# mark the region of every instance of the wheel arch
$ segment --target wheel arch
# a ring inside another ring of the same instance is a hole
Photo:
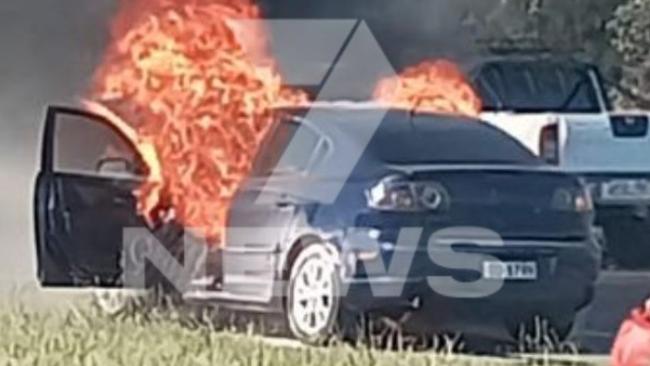
[[[281,266],[281,280],[288,280],[290,272],[292,267],[299,255],[303,250],[309,246],[314,244],[323,242],[321,236],[316,233],[303,233],[291,241],[289,248]]]
[[[291,229],[285,239],[285,243],[289,243],[283,246],[282,252],[287,254],[282,255],[278,264],[278,279],[283,280],[287,280],[293,265],[298,256],[304,249],[313,244],[317,243],[321,243],[326,246],[327,250],[332,254],[340,252],[340,244],[342,241],[343,231],[336,229],[327,229],[332,225],[324,225],[316,223],[319,210],[315,206],[310,209],[303,209],[298,211],[294,217],[290,225]]]

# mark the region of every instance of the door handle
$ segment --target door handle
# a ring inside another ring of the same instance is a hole
[[[128,198],[124,197],[117,196],[112,199],[113,203],[117,205],[125,205],[129,204],[130,200]]]
[[[287,209],[292,207],[295,205],[291,202],[287,201],[277,201],[275,205],[279,208],[282,209]]]
[[[279,199],[275,202],[276,207],[277,207],[281,209],[286,209],[291,208],[296,205],[295,204],[288,195],[281,195]]]
[[[62,216],[65,229],[68,233],[72,231],[71,213],[70,212],[67,208],[62,211]]]

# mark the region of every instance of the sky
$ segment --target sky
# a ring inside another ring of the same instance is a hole
[[[83,95],[93,71],[100,59],[108,38],[108,24],[116,9],[117,0],[1,0],[0,5],[0,166],[2,178],[0,186],[0,288],[35,282],[32,207],[33,185],[37,170],[39,143],[46,106],[52,104],[73,104],[77,97]],[[427,57],[445,55],[465,50],[469,37],[458,30],[467,12],[456,5],[469,1],[449,0],[320,0],[263,0],[262,6],[270,18],[365,18],[396,68]],[[476,7],[490,7],[496,0],[475,1]]]

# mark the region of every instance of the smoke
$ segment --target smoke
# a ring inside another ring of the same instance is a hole
[[[84,95],[95,67],[99,62],[108,39],[108,25],[118,5],[116,0],[2,0],[0,4],[0,45],[2,49],[0,60],[0,166],[3,172],[0,184],[0,240],[2,251],[0,258],[0,283],[30,281],[34,278],[33,230],[31,200],[45,106],[54,103],[72,104],[78,95]],[[269,18],[361,18],[367,22],[393,64],[398,70],[431,57],[465,58],[476,52],[473,41],[476,25],[499,4],[501,0],[340,0],[316,1],[291,0],[262,0],[263,9]]]
[[[447,58],[458,62],[469,61],[482,52],[476,41],[481,35],[485,23],[503,7],[504,0],[340,0],[333,0],[313,2],[307,2],[300,0],[262,0],[267,17],[274,18],[352,18],[366,21],[396,69],[401,70],[408,66],[417,64],[426,59],[437,58]]]
[[[0,288],[34,281],[33,233],[31,200],[45,106],[51,103],[71,103],[82,93],[92,70],[104,46],[107,31],[103,26],[112,14],[114,3],[110,0],[5,0],[0,3],[0,45],[2,50],[0,60],[0,168],[2,172],[0,183],[0,239],[2,254],[0,258]]]

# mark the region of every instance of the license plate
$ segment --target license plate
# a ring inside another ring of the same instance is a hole
[[[601,190],[600,199],[604,201],[627,201],[650,200],[650,181],[643,179],[624,179],[620,180],[614,180],[602,183]]]
[[[538,267],[537,262],[531,261],[491,261],[489,262],[484,262],[483,267],[483,276],[485,279],[504,280],[533,281],[538,279]]]

